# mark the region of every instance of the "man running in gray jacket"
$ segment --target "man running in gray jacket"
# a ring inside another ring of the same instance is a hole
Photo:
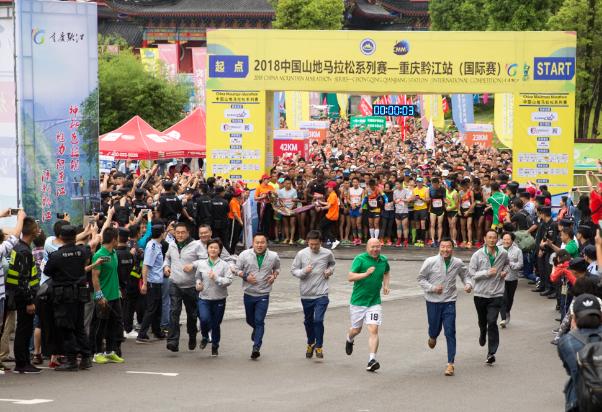
[[[499,345],[499,332],[497,324],[497,319],[503,304],[505,280],[509,270],[509,264],[507,252],[497,246],[498,236],[497,231],[490,229],[485,236],[485,246],[472,255],[469,266],[470,281],[474,290],[474,301],[478,316],[478,321],[480,332],[479,341],[480,347],[488,343],[488,352],[485,364],[492,365],[496,360],[495,355]]]
[[[313,230],[307,234],[307,241],[308,247],[298,252],[292,264],[291,274],[300,279],[300,294],[305,318],[304,322],[307,338],[306,358],[312,358],[315,349],[316,358],[323,358],[324,317],[329,303],[328,294],[328,281],[334,272],[335,259],[331,250],[321,247],[321,231]]]
[[[445,376],[453,376],[456,350],[456,330],[455,326],[456,316],[456,302],[457,298],[456,281],[459,276],[464,286],[465,292],[470,293],[472,289],[468,276],[468,269],[461,259],[453,257],[453,244],[451,238],[443,238],[439,245],[439,254],[426,259],[421,268],[417,279],[424,292],[426,300],[429,339],[427,344],[432,350],[436,345],[436,340],[443,326],[446,339],[448,363],[445,372]]]

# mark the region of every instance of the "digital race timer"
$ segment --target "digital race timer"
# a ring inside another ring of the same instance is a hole
[[[377,104],[373,104],[372,116],[414,116],[416,112],[416,105],[411,105]]]

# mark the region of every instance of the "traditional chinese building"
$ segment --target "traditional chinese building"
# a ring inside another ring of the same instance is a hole
[[[180,72],[191,72],[192,68],[190,48],[206,45],[206,29],[225,28],[270,28],[275,13],[273,8],[267,0],[107,0],[98,2],[99,34],[120,34],[135,48],[152,46],[154,44],[171,42],[179,45],[180,61]]]
[[[430,21],[428,12],[429,0],[353,0],[346,1],[345,24],[346,27],[352,29],[383,30],[428,30],[430,25]]]

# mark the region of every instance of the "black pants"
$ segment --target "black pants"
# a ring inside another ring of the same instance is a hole
[[[504,302],[501,311],[501,320],[505,320],[510,313],[513,305],[515,293],[518,285],[518,279],[513,281],[505,281]]]
[[[160,327],[162,308],[162,283],[147,283],[146,305],[146,309],[139,333],[139,336],[146,337],[150,327],[155,336],[161,336],[162,334]]]
[[[196,337],[198,332],[197,327],[197,293],[194,287],[190,288],[180,288],[172,282],[170,284],[170,318],[168,342],[178,345],[180,337],[180,327],[179,323],[182,307],[182,303],[184,303],[187,317],[187,332],[190,337]]]
[[[380,227],[380,236],[382,237],[391,239],[393,235],[393,225],[395,222],[394,216],[388,217],[383,214],[381,218]]]
[[[123,339],[123,324],[121,303],[120,299],[108,301],[108,306],[104,309],[96,302],[95,309],[91,326],[90,331],[91,336],[90,341],[93,345],[92,349],[94,353],[99,353],[103,351],[103,341],[104,343],[104,351],[108,353],[119,350],[120,345]]]
[[[212,234],[213,238],[219,238],[226,247],[228,245],[229,237],[229,226],[227,221],[221,221],[216,224],[212,225]]]
[[[242,225],[235,219],[230,220],[229,231],[226,246],[226,248],[231,255],[235,253],[236,246],[239,240],[242,229]]]
[[[541,257],[537,256],[537,266],[538,276],[541,278],[543,287],[547,290],[553,289],[553,286],[550,280],[550,276],[552,268],[549,262],[550,254],[546,253]]]
[[[322,233],[323,240],[326,242],[332,242],[334,239],[332,233],[332,228],[336,223],[336,221],[334,221],[330,220],[325,217],[323,217],[319,225],[320,230]]]
[[[496,353],[499,345],[499,332],[497,324],[497,320],[503,303],[503,297],[487,298],[474,296],[474,301],[478,316],[478,323],[481,335],[487,335],[488,350],[488,354],[492,355]]]
[[[140,294],[138,290],[133,291],[129,290],[131,291],[127,291],[125,300],[124,309],[124,328],[127,333],[131,332],[133,329],[133,325],[134,315],[135,313],[138,324],[142,324],[144,314],[145,306],[145,297]]]
[[[26,301],[16,298],[16,327],[14,345],[15,367],[23,367],[30,364],[30,354],[29,347],[33,332],[33,327],[34,315],[27,313],[26,308],[27,304]]]
[[[84,357],[90,357],[91,353],[88,336],[85,331],[84,322],[85,303],[78,302],[76,303],[60,304],[56,306],[63,306],[63,308],[58,307],[54,314],[66,311],[70,325],[68,326],[58,326],[56,331],[58,336],[62,342],[62,351],[58,352],[70,357],[74,357],[80,354]],[[55,324],[63,325],[60,319],[56,319]]]

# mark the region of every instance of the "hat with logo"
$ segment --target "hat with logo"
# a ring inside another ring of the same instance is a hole
[[[601,308],[600,301],[597,297],[591,294],[581,294],[574,299],[573,308],[573,312],[577,318],[581,318],[588,315],[596,315],[602,318],[602,312]]]

